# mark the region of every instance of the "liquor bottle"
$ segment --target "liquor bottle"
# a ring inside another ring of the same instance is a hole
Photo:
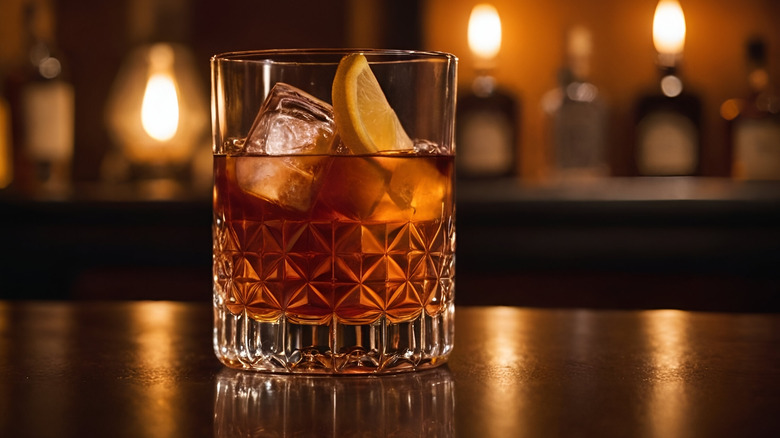
[[[656,11],[653,29],[654,43],[658,52],[658,63],[660,78],[657,89],[639,99],[635,111],[634,159],[637,174],[644,176],[677,176],[696,175],[700,173],[702,152],[700,126],[702,105],[699,97],[686,88],[680,75],[678,65],[684,42],[685,26],[681,8],[676,0],[661,0]],[[669,26],[682,27],[671,32],[667,31]]]
[[[518,104],[512,96],[496,88],[495,81],[491,76],[484,75],[476,78],[470,91],[462,93],[458,101],[456,126],[457,130],[456,138],[457,152],[458,176],[465,178],[485,178],[508,177],[515,174],[518,161],[516,148],[517,138],[516,122],[518,111]]]
[[[637,112],[635,162],[639,175],[648,176],[682,176],[699,174],[702,150],[700,134],[701,100],[694,94],[684,91],[682,81],[674,72],[667,70],[660,82],[661,93],[647,95],[640,100],[637,106]]]
[[[559,86],[543,95],[542,105],[549,122],[549,147],[551,151],[551,162],[552,178],[561,180],[586,179],[608,176],[610,172],[607,157],[607,109],[597,87],[589,79],[592,45],[590,32],[585,27],[576,27],[570,30],[567,40],[567,61],[559,73]]]
[[[467,179],[508,177],[516,174],[518,166],[518,158],[517,147],[520,104],[510,93],[501,89],[492,74],[501,39],[500,21],[497,11],[491,5],[481,4],[475,7],[471,15],[469,25],[469,44],[476,60],[476,76],[470,88],[459,93],[456,121],[456,140],[457,150],[456,161],[458,177]]]
[[[45,8],[46,2],[31,0],[24,4],[24,27],[26,34],[26,59],[9,80],[9,94],[13,94],[11,101],[16,178],[21,190],[32,194],[57,197],[67,195],[71,185],[71,165],[73,154],[74,120],[74,92],[72,84],[64,79],[64,61],[56,50],[54,34],[54,14]]]
[[[735,179],[746,180],[780,180],[780,99],[770,80],[767,62],[767,52],[765,42],[759,38],[752,38],[746,46],[749,94],[746,98],[729,99],[721,105],[721,114],[728,122],[728,128],[732,157],[732,175]]]

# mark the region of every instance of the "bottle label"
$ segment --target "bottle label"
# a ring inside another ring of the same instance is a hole
[[[780,121],[770,118],[757,120],[755,119],[738,121],[735,127],[734,138],[734,176],[741,179],[770,180],[780,179]]]
[[[22,95],[24,129],[26,151],[32,159],[41,161],[52,162],[70,161],[73,154],[74,104],[74,91],[70,84],[60,81],[32,83],[23,88]]]
[[[605,114],[601,106],[592,102],[565,102],[559,109],[554,118],[555,152],[557,168],[562,169],[602,169],[606,167],[605,149],[606,139],[605,128],[606,124],[604,120]]]
[[[638,126],[637,163],[639,172],[644,175],[692,175],[696,170],[699,159],[698,146],[698,134],[694,123],[688,118],[679,114],[668,112],[660,112],[645,117]]]
[[[470,114],[462,120],[462,137],[458,146],[458,160],[465,174],[486,176],[506,174],[511,171],[514,165],[512,157],[513,143],[511,122],[502,113],[485,111]]]

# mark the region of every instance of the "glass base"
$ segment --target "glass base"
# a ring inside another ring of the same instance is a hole
[[[262,322],[248,317],[246,312],[234,316],[222,303],[214,302],[214,352],[222,363],[233,368],[280,373],[325,374],[380,374],[406,372],[432,368],[445,363],[453,347],[454,321],[454,305],[450,302],[439,315],[431,316],[422,311],[420,316],[407,322],[393,323],[384,318],[368,325],[349,325],[340,323],[334,315],[327,324],[317,325],[292,323],[283,316],[273,322]]]

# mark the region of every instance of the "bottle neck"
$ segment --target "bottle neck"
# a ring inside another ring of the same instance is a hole
[[[56,54],[56,47],[54,35],[54,19],[52,11],[45,7],[45,3],[32,0],[25,4],[24,17],[26,40],[26,53],[28,66],[33,69],[41,79],[48,80],[60,78],[63,71],[63,63],[61,57]]]
[[[569,77],[569,82],[589,82],[590,72],[590,60],[588,56],[580,55],[582,56],[570,56],[568,71]]]
[[[764,41],[758,38],[754,38],[749,41],[746,47],[747,63],[748,72],[747,81],[751,96],[751,104],[760,112],[776,113],[780,112],[780,98],[776,95],[771,83],[771,80],[768,68],[768,59],[766,46]]]
[[[596,100],[599,94],[596,86],[590,82],[591,62],[592,45],[590,31],[582,27],[576,27],[570,30],[568,37],[567,46],[566,65],[559,73],[559,81],[564,100],[587,103]]]
[[[581,59],[580,62],[570,62],[569,66],[562,69],[559,73],[559,81],[563,97],[566,100],[576,102],[592,102],[598,99],[599,93],[598,88],[590,81],[588,76],[589,70],[585,59]]]
[[[661,93],[666,97],[673,98],[682,94],[684,90],[684,84],[677,64],[664,65],[659,63],[658,67],[659,71],[659,85]]]
[[[751,69],[748,75],[748,84],[750,89],[752,93],[760,93],[766,91],[769,87],[769,82],[770,82],[768,70],[762,66],[759,67],[755,67]]]
[[[472,91],[476,96],[481,97],[488,97],[494,93],[496,88],[496,81],[494,77],[488,74],[479,73],[472,83]]]
[[[760,67],[752,70],[748,76],[748,82],[751,94],[751,100],[756,109],[763,112],[773,113],[780,113],[780,97],[774,91],[771,85],[769,73],[766,68]]]
[[[590,31],[586,27],[576,26],[570,29],[567,36],[566,59],[566,66],[565,70],[568,75],[567,82],[588,82],[590,75],[591,58],[592,50],[592,40]]]

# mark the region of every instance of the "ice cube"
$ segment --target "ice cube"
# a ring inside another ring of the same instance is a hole
[[[389,177],[389,172],[376,162],[374,158],[368,157],[350,156],[352,157],[334,157],[323,186],[319,196],[322,202],[334,211],[350,219],[365,219],[370,216],[386,192],[386,183]]]
[[[420,221],[440,218],[444,209],[445,197],[449,191],[449,179],[444,175],[429,161],[422,159],[412,158],[399,160],[394,168],[387,188],[389,197],[393,200],[401,212],[410,210],[412,219]]]
[[[237,181],[242,190],[291,210],[308,211],[312,205],[318,188],[318,179],[328,159],[324,155],[331,153],[339,142],[330,105],[291,85],[279,82],[274,85],[261,107],[244,144],[243,153],[249,155],[256,154],[267,155],[262,157],[253,156],[237,157],[235,167]]]
[[[240,188],[246,192],[289,209],[304,212],[309,210],[315,198],[318,187],[317,178],[322,172],[327,162],[327,158],[318,156],[307,156],[261,156],[240,156],[235,158],[235,169],[236,179]]]
[[[318,99],[302,90],[282,82],[278,82],[273,87],[261,107],[248,135],[244,148],[245,153],[256,153],[274,155],[297,154],[329,154],[338,143],[331,105]]]

